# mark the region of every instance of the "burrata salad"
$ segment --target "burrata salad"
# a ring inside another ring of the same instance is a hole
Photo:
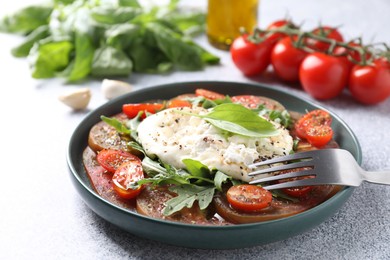
[[[248,166],[254,163],[304,150],[338,146],[331,138],[321,143],[313,143],[307,132],[311,126],[330,128],[331,117],[326,111],[320,110],[309,112],[305,115],[289,112],[277,101],[263,96],[243,95],[230,96],[204,89],[198,89],[193,93],[179,96],[166,101],[131,104],[124,104],[121,113],[110,117],[102,115],[102,120],[91,129],[87,148],[84,152],[84,165],[92,185],[99,194],[114,203],[150,217],[195,224],[210,225],[225,225],[256,222],[280,218],[299,213],[320,203],[336,192],[337,188],[333,186],[311,186],[269,191],[258,185],[248,184],[255,178],[248,175],[253,169]]]

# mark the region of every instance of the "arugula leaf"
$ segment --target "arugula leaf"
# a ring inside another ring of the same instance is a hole
[[[213,198],[215,190],[215,186],[200,186],[184,184],[185,185],[174,186],[169,189],[179,195],[167,201],[163,213],[166,216],[170,215],[178,211],[179,211],[185,207],[190,208],[196,200],[198,202],[201,210],[205,209],[211,202]]]
[[[131,132],[122,122],[115,118],[105,117],[107,116],[101,116],[100,119],[109,125],[113,127],[120,133],[126,134],[130,135],[131,133]]]
[[[185,165],[187,170],[188,170],[191,175],[198,177],[206,178],[210,178],[211,176],[209,168],[205,165],[203,164],[199,161],[191,159],[183,159],[182,161]]]
[[[214,178],[215,188],[216,186],[217,190],[222,191],[222,184],[228,180],[232,180],[232,177],[227,175],[220,171],[217,171]]]

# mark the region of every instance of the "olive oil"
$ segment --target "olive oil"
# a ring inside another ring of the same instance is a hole
[[[257,26],[258,8],[259,0],[208,0],[207,27],[207,36],[210,43],[215,47],[221,49],[228,50],[234,39],[240,35],[240,28],[243,27],[246,31],[251,32]]]

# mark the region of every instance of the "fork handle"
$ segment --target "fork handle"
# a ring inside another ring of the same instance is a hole
[[[368,172],[368,171],[363,174],[365,180],[372,183],[383,184],[390,185],[390,170],[387,170],[383,171],[374,171]]]

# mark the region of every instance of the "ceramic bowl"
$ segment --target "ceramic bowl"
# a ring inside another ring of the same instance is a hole
[[[343,205],[353,192],[353,188],[349,187],[343,189],[331,198],[319,205],[302,213],[286,218],[259,223],[227,226],[205,226],[176,223],[147,217],[117,206],[99,196],[92,188],[85,171],[82,160],[82,152],[86,148],[89,131],[93,125],[100,121],[100,115],[109,116],[121,112],[122,104],[158,99],[167,99],[185,93],[193,93],[196,88],[203,88],[230,95],[247,94],[266,96],[277,100],[290,110],[301,112],[318,108],[327,109],[319,105],[300,98],[283,91],[265,85],[230,82],[219,82],[185,82],[148,87],[119,97],[110,101],[88,114],[75,130],[70,140],[67,157],[67,161],[71,179],[77,191],[89,208],[95,212],[101,217],[122,229],[138,236],[178,246],[207,249],[223,249],[248,247],[282,240],[310,230],[318,225],[336,213]],[[333,127],[335,134],[335,138],[341,147],[351,152],[360,165],[362,158],[359,142],[351,130],[340,117],[330,111],[333,118]]]

